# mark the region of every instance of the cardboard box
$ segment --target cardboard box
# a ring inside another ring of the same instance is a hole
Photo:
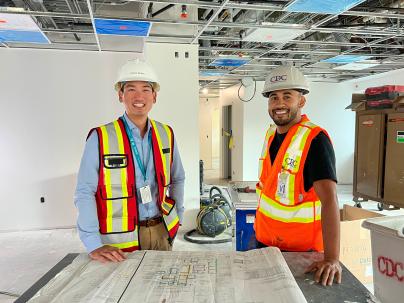
[[[380,108],[369,106],[369,105],[366,101],[366,99],[365,94],[352,94],[351,103],[344,109],[349,109],[352,111],[356,111],[354,112],[372,109],[382,109],[385,107],[380,107]],[[391,106],[385,108],[391,108],[391,107],[395,108],[404,107],[404,96],[400,95],[393,100],[391,100]]]
[[[341,211],[341,227],[340,261],[351,271],[354,276],[364,284],[369,284],[373,283],[372,258],[371,242],[369,230],[362,228],[362,223],[365,219],[370,218],[383,216],[381,214],[363,209],[347,205],[344,205]]]
[[[365,109],[365,105],[366,101],[365,96],[364,94],[352,94],[351,104],[346,107],[345,109],[350,109],[353,111],[360,111]]]
[[[396,99],[393,103],[393,107],[396,108],[400,107],[404,107],[404,96],[401,96],[397,98]]]

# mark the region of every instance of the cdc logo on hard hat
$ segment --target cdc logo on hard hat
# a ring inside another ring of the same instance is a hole
[[[270,82],[273,83],[285,81],[287,80],[287,75],[276,75],[278,76],[274,76],[270,78]]]

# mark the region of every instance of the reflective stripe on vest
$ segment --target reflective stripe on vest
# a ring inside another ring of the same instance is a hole
[[[126,249],[132,247],[137,247],[139,246],[138,237],[138,226],[134,231],[130,232],[122,233],[114,234],[116,233],[106,234],[101,234],[101,239],[103,244],[105,244],[120,248],[121,249]]]
[[[294,250],[304,248],[322,250],[321,225],[321,203],[312,187],[308,192],[302,191],[304,185],[303,174],[305,157],[310,147],[311,141],[318,132],[320,128],[309,121],[307,117],[303,115],[301,121],[290,129],[278,151],[276,159],[271,163],[269,150],[276,132],[272,127],[268,130],[260,160],[261,167],[260,172],[260,184],[257,188],[257,192],[259,204],[257,210],[260,214],[255,221],[256,236],[259,241],[267,245],[278,245],[277,235],[281,235],[282,241],[282,249],[288,250],[289,246]],[[294,238],[302,229],[306,232],[298,242]],[[284,225],[290,223],[289,227]]]
[[[282,195],[280,191],[276,191],[276,200],[284,204],[289,205],[295,205],[295,194],[294,196],[296,175],[300,168],[300,164],[305,145],[309,134],[311,129],[303,125],[299,126],[291,141],[282,161],[282,171],[280,177],[285,187]]]
[[[102,183],[105,187],[106,211],[106,233],[115,232],[123,232],[128,231],[128,202],[129,192],[133,197],[133,185],[128,184],[128,173],[126,167],[110,169],[106,167],[111,159],[116,155],[128,155],[130,150],[125,151],[123,139],[123,129],[118,120],[101,127],[100,130],[102,136],[103,150],[103,156],[101,159],[100,169],[102,168],[103,172],[102,173],[104,179]]]
[[[138,214],[135,187],[135,170],[131,147],[123,121],[119,120],[97,128],[99,140],[100,164],[98,189],[96,194],[97,208],[101,237],[103,243],[131,251],[139,248],[138,229]],[[152,137],[153,153],[159,196],[158,202],[162,212],[165,225],[171,240],[175,237],[179,224],[179,220],[175,206],[175,202],[167,196],[167,187],[171,181],[171,168],[173,149],[173,135],[171,130],[168,126],[150,119],[152,127]]]
[[[177,212],[175,208],[172,208],[171,212],[169,214],[164,216],[164,219],[167,226],[167,228],[169,231],[175,227],[179,222],[179,218],[177,214]]]
[[[171,131],[168,126],[153,120],[150,120],[155,132],[159,148],[160,156],[162,160],[164,176],[165,177],[164,186],[169,185],[171,180],[171,171],[172,155],[173,151],[171,150],[173,145],[171,140],[173,140]],[[169,153],[165,151],[169,149]]]
[[[270,137],[274,135],[276,131],[276,125],[271,125],[269,129],[267,130],[264,143],[262,150],[261,157],[259,163],[258,177],[259,176],[261,176],[263,167],[263,161],[266,157],[269,152],[269,148],[268,144]]]
[[[179,226],[179,218],[175,206],[175,202],[167,197],[167,187],[171,182],[171,166],[173,158],[173,149],[174,145],[172,133],[171,129],[166,125],[161,123],[154,120],[150,120],[153,127],[156,138],[160,158],[162,164],[163,180],[160,180],[162,188],[159,192],[161,201],[161,207],[163,215],[164,222],[169,234],[171,238],[175,237],[176,232]]]
[[[258,210],[266,216],[279,221],[287,223],[290,222],[307,223],[311,223],[315,220],[321,220],[321,203],[319,200],[314,202],[307,202],[292,206],[285,206],[279,203],[268,197],[259,190],[257,190],[257,193],[260,197],[260,206]]]

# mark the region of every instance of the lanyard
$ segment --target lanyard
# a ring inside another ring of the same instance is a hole
[[[147,173],[146,169],[150,159],[151,150],[152,138],[151,130],[149,130],[148,136],[149,150],[146,163],[145,162],[146,168],[143,164],[140,158],[140,154],[135,143],[132,132],[125,118],[123,117],[122,119],[125,125],[126,131],[128,135],[130,143],[132,147],[137,162],[143,176],[145,182],[147,179]]]

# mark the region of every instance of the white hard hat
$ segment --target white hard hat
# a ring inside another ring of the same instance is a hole
[[[280,66],[272,71],[270,75],[266,79],[263,91],[262,90],[262,95],[267,98],[271,92],[276,90],[291,89],[295,89],[300,91],[304,94],[307,94],[309,91],[309,86],[307,81],[303,73],[296,68],[292,66]]]
[[[157,76],[153,69],[145,62],[138,59],[130,60],[125,63],[121,68],[114,86],[116,91],[119,91],[121,87],[121,83],[132,81],[145,81],[151,83],[155,92],[159,91],[160,87]]]

